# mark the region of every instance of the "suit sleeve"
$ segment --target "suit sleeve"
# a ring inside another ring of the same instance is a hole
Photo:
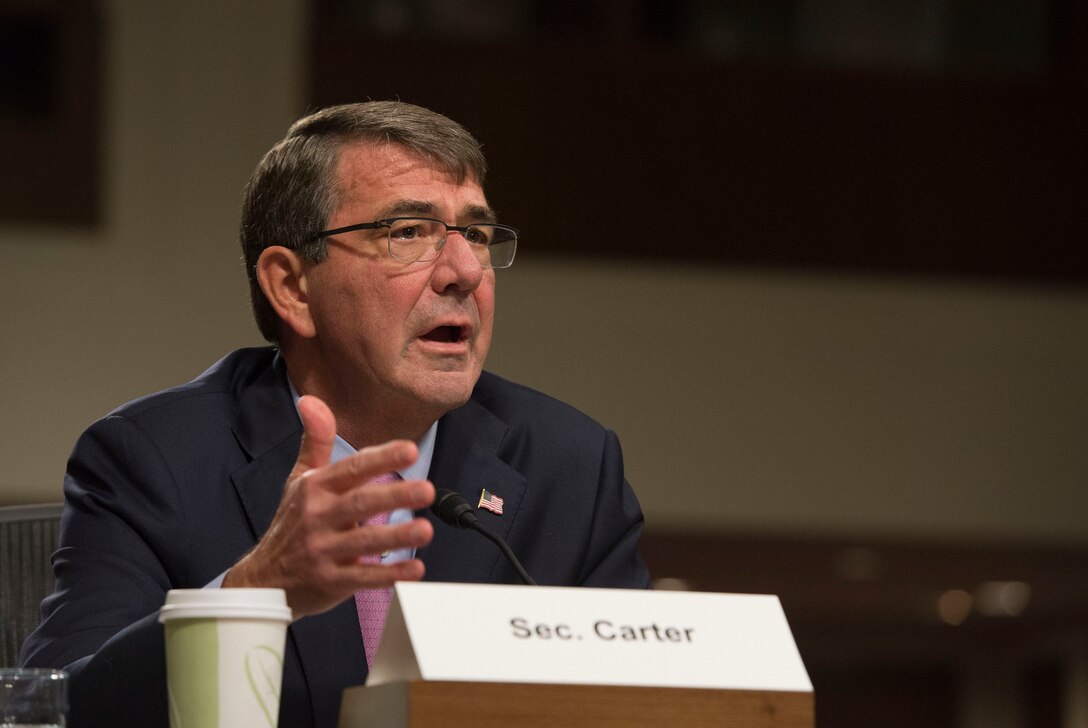
[[[634,492],[624,477],[622,455],[617,437],[610,429],[605,436],[591,531],[579,583],[583,586],[598,587],[650,588],[650,575],[637,549],[643,528],[643,516]]]
[[[71,675],[69,726],[166,725],[164,635],[156,614],[175,578],[166,567],[168,551],[187,548],[187,536],[180,525],[186,522],[171,474],[153,443],[129,419],[113,416],[97,423],[80,438],[70,459],[65,480],[66,505],[61,524],[59,548],[52,559],[57,582],[53,593],[42,602],[42,623],[24,644],[20,661],[26,666],[64,667]]]

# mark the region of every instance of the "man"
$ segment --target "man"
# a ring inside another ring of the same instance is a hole
[[[482,190],[487,166],[476,141],[459,125],[433,112],[395,101],[327,108],[297,122],[261,162],[247,188],[240,234],[257,325],[275,347],[235,351],[191,383],[127,404],[94,425],[80,438],[69,461],[60,548],[54,557],[57,589],[43,604],[43,623],[23,646],[23,664],[66,667],[72,673],[71,726],[166,724],[163,636],[156,614],[169,588],[283,587],[296,619],[288,632],[280,726],[335,725],[342,688],[363,683],[376,638],[363,635],[381,610],[368,601],[399,579],[517,583],[516,574],[492,545],[475,534],[434,523],[427,511],[437,483],[478,503],[483,489],[502,499],[502,506],[478,512],[491,528],[503,534],[540,584],[645,587],[649,576],[636,550],[643,517],[624,477],[616,436],[567,406],[482,371],[492,333],[496,269],[512,263],[518,231],[497,223]]]

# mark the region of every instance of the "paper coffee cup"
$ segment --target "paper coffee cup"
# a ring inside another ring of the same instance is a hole
[[[292,616],[282,589],[226,589],[171,589],[159,614],[165,633],[170,724],[172,728],[205,728],[245,726],[277,726],[286,631]]]

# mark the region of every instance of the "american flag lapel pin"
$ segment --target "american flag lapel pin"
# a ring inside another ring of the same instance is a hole
[[[502,515],[503,511],[503,499],[483,488],[477,507],[488,510],[497,515]]]

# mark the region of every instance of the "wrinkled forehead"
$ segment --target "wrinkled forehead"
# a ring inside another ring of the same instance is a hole
[[[425,169],[455,185],[474,183],[479,186],[477,175],[467,163],[449,154],[443,155],[435,151],[415,148],[398,142],[378,139],[345,140],[338,146],[332,170],[334,185],[342,191],[361,184],[378,184],[403,174],[410,169]]]
[[[343,145],[336,164],[331,213],[347,206],[364,205],[378,219],[395,216],[447,216],[466,217],[478,221],[493,221],[494,216],[488,205],[482,189],[471,170],[452,169],[445,163],[403,145],[389,142],[357,142]]]

